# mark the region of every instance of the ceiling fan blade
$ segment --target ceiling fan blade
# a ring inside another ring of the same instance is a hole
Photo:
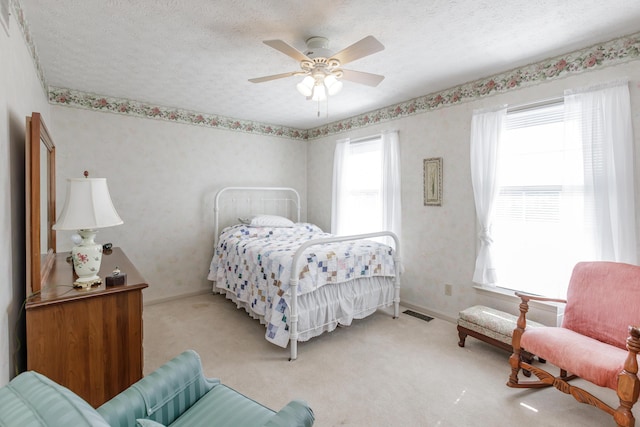
[[[368,36],[349,46],[332,56],[332,59],[336,59],[343,65],[374,53],[384,50],[384,46],[373,36]]]
[[[285,42],[281,40],[267,40],[262,42],[263,43],[299,61],[307,60],[305,61],[312,61],[307,56],[295,48]]]
[[[380,75],[364,72],[345,69],[342,69],[342,79],[351,81],[357,83],[366,85],[374,87],[378,85],[385,77]]]
[[[299,72],[286,72],[288,73],[283,73],[274,75],[264,76],[262,77],[249,79],[249,81],[255,83],[259,83],[292,76],[299,74]]]

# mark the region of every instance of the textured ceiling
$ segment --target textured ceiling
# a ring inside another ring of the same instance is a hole
[[[530,63],[640,31],[640,1],[636,0],[344,0],[307,1],[295,0],[19,0],[47,83],[52,86],[259,122],[309,129]],[[373,35],[385,45],[386,50],[350,63],[347,68],[385,75],[385,80],[376,88],[346,82],[341,92],[320,105],[322,113],[317,117],[318,104],[307,100],[294,89],[299,76],[257,84],[248,82],[249,78],[298,70],[295,60],[263,44],[262,40],[281,39],[302,51],[309,36],[323,36],[330,39],[329,50],[336,52],[368,35]]]

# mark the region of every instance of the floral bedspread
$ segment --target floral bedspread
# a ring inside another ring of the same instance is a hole
[[[216,282],[216,287],[232,292],[238,300],[249,306],[252,311],[263,317],[267,325],[266,339],[285,348],[289,337],[288,323],[290,291],[289,285],[294,253],[303,242],[313,239],[331,237],[317,226],[307,223],[299,223],[292,227],[254,227],[246,225],[234,225],[223,230],[211,262],[208,279]],[[378,276],[394,276],[393,248],[370,240],[361,240],[312,246],[305,251],[298,285],[298,295],[309,293],[326,284],[341,283],[358,278]]]

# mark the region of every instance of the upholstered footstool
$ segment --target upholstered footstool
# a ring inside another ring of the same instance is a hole
[[[471,336],[512,353],[512,335],[517,323],[517,316],[484,306],[476,305],[459,312],[459,317],[457,323],[459,339],[458,346],[464,347],[467,335]],[[521,359],[529,363],[533,360],[533,355],[524,351]],[[539,323],[527,320],[527,328],[543,326]]]

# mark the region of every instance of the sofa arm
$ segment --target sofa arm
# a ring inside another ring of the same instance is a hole
[[[204,377],[200,358],[195,351],[189,350],[179,355],[116,396],[98,408],[99,412],[111,427],[119,427],[134,426],[137,419],[150,419],[165,425],[170,424],[217,384],[220,380],[214,379],[208,379]]]
[[[305,401],[295,399],[291,401],[272,417],[263,427],[311,427],[313,424],[315,419],[313,411]]]
[[[42,426],[79,427],[108,427],[107,422],[87,402],[65,387],[34,371],[28,371],[20,374],[5,386],[0,388],[0,426],[7,427]]]

